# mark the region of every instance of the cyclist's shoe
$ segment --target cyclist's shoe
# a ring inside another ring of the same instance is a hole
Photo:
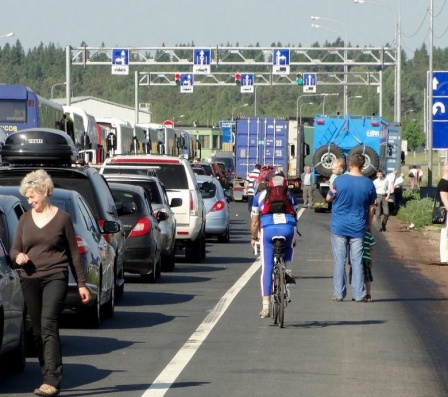
[[[269,318],[270,316],[269,310],[268,306],[267,308],[264,307],[260,312],[259,314],[261,318]]]
[[[285,272],[285,280],[287,284],[296,284],[294,277],[293,279],[292,271],[291,269],[287,269]]]

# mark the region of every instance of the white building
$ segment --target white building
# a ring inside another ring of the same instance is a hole
[[[136,119],[135,108],[90,96],[82,96],[80,97],[75,97],[71,98],[71,105],[78,107],[97,118],[111,118],[123,120],[127,124],[134,126]],[[151,113],[150,104],[139,104],[138,120],[139,124],[151,123]],[[66,98],[61,98],[59,99],[53,99],[53,101],[61,104],[62,105],[66,105]]]

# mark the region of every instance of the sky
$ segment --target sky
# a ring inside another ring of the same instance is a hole
[[[245,46],[258,44],[263,47],[270,47],[272,43],[280,43],[284,46],[299,46],[308,47],[317,42],[321,45],[326,41],[333,42],[336,38],[347,39],[351,45],[368,46],[381,46],[395,43],[396,22],[401,18],[402,47],[410,57],[424,43],[429,46],[430,19],[429,14],[430,0],[364,0],[364,4],[357,4],[352,0],[106,0],[38,0],[0,0],[2,15],[0,28],[0,48],[8,42],[13,45],[18,39],[26,50],[52,43],[59,47],[71,46],[78,47],[83,41],[93,48],[103,44],[108,47],[145,47],[172,46],[191,43],[200,48],[227,44]],[[434,47],[448,48],[448,0],[434,0]],[[311,23],[320,24],[321,28],[312,28]],[[13,31],[14,37],[1,37]],[[311,16],[319,16],[321,20],[311,20]],[[401,13],[397,11],[400,2]]]

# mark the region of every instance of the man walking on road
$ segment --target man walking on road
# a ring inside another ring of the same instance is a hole
[[[334,286],[333,301],[340,302],[346,297],[346,277],[345,266],[347,259],[347,254],[349,250],[352,273],[352,299],[358,302],[364,301],[366,292],[365,291],[362,259],[363,251],[363,242],[366,230],[370,230],[375,208],[376,191],[372,181],[362,175],[361,171],[364,165],[365,159],[362,154],[353,154],[349,161],[349,173],[341,175],[335,180],[334,187],[338,194],[334,195],[329,191],[330,199],[333,203],[330,226],[331,234],[331,241],[334,260],[334,269],[333,282]]]
[[[258,178],[260,174],[261,165],[260,164],[256,164],[253,169],[248,175],[246,181],[246,193],[248,201],[248,205],[249,213],[252,209],[252,206],[255,193],[254,188],[255,183]]]
[[[389,179],[385,178],[382,170],[377,170],[377,178],[373,181],[376,191],[376,209],[375,214],[376,224],[379,232],[386,231],[386,226],[389,216],[389,206],[390,188],[390,184]]]
[[[303,173],[301,175],[301,181],[303,200],[304,207],[311,208],[313,207],[313,198],[312,179],[311,168],[310,166],[306,166]]]

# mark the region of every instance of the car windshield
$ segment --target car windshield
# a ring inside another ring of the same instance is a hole
[[[215,197],[216,193],[216,187],[214,183],[212,182],[205,181],[203,182],[198,182],[201,195],[202,195],[203,199],[207,199]]]

